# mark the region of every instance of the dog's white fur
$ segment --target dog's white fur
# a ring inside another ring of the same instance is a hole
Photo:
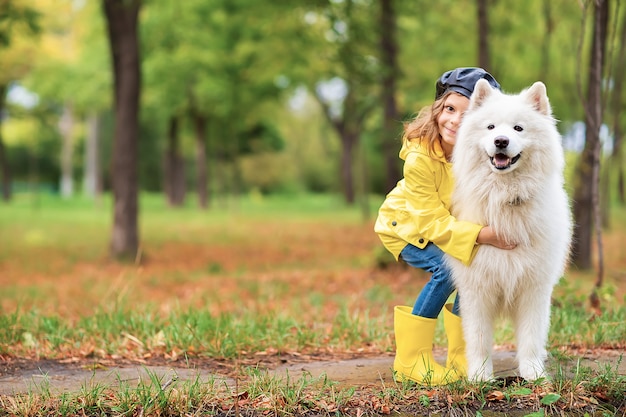
[[[509,315],[515,326],[519,375],[529,381],[545,376],[546,347],[550,323],[551,293],[562,274],[568,260],[572,230],[570,209],[563,182],[564,157],[561,141],[543,83],[537,82],[517,95],[510,95],[491,88],[487,81],[481,79],[476,85],[457,137],[453,155],[453,169],[456,183],[452,198],[452,212],[458,219],[492,227],[498,235],[517,245],[513,250],[499,249],[489,245],[481,245],[471,264],[467,266],[452,258],[448,258],[461,299],[460,303],[468,363],[468,379],[484,380],[493,378],[492,350],[494,320],[501,314]]]

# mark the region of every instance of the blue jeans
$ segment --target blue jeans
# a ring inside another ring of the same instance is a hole
[[[414,305],[412,312],[415,315],[428,318],[437,318],[448,299],[455,289],[452,281],[451,274],[444,261],[444,252],[431,242],[424,249],[420,249],[412,244],[408,244],[401,252],[400,257],[409,265],[416,268],[422,269],[432,274],[430,279],[420,293]],[[459,296],[457,295],[453,309],[454,314],[459,315]]]

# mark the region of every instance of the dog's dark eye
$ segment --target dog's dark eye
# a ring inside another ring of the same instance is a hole
[[[515,125],[514,128],[514,130],[520,132],[524,130],[523,127],[519,126],[520,125]]]
[[[488,130],[492,130],[496,127],[492,124],[489,124],[487,127]]]

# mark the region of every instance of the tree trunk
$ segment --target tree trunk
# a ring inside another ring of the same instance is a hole
[[[341,155],[340,172],[342,188],[345,200],[348,205],[353,205],[355,202],[355,193],[353,169],[354,150],[359,143],[361,130],[362,121],[369,112],[368,110],[363,110],[361,115],[357,112],[352,91],[350,85],[348,94],[344,102],[344,108],[342,117],[338,118],[333,116],[329,106],[318,94],[316,96],[322,108],[327,119],[339,135],[341,143]]]
[[[489,44],[488,40],[489,34],[488,5],[488,0],[477,0],[477,11],[478,33],[478,66],[491,73],[490,55]]]
[[[602,78],[604,63],[608,14],[608,0],[598,0],[595,10],[594,27],[589,70],[587,101],[585,108],[586,140],[579,164],[578,177],[574,193],[573,211],[575,222],[572,252],[572,260],[579,269],[589,269],[592,265],[592,242],[594,219],[594,196],[597,192],[600,160],[600,142],[599,133],[602,120]],[[597,228],[602,224],[596,222]]]
[[[543,8],[545,23],[545,35],[541,47],[541,62],[539,79],[545,80],[547,79],[550,66],[550,43],[554,28],[554,21],[551,4],[553,0],[543,0]]]
[[[102,191],[102,181],[100,165],[100,117],[95,111],[89,115],[87,122],[87,134],[86,138],[84,162],[85,166],[84,170],[83,189],[84,194],[93,198],[99,199]]]
[[[342,129],[340,132],[342,145],[341,164],[341,173],[344,196],[347,204],[352,205],[355,203],[355,195],[353,170],[354,150],[358,142],[359,133],[351,130],[352,129]]]
[[[65,104],[62,115],[59,121],[59,130],[62,138],[61,159],[60,157],[61,166],[60,193],[63,198],[67,198],[72,197],[74,191],[73,170],[73,141],[74,119],[73,111],[70,104]]]
[[[183,205],[186,191],[185,181],[184,162],[180,152],[179,125],[179,117],[172,116],[170,119],[167,141],[168,145],[165,153],[164,186],[168,204],[170,207],[179,207]]]
[[[9,202],[11,199],[11,171],[2,136],[2,129],[0,129],[0,172],[2,175],[2,182],[1,186],[2,190],[2,197],[5,202]],[[2,83],[0,86],[0,114],[4,113],[4,110],[6,101],[7,85]]]
[[[386,171],[385,180],[385,187],[387,192],[394,188],[401,176],[398,160],[399,143],[398,136],[398,112],[395,98],[396,88],[396,82],[399,72],[397,60],[398,50],[396,39],[396,18],[393,0],[380,0],[381,12],[380,28],[381,32],[381,52],[383,71],[382,84],[383,126],[382,140]]]
[[[199,114],[194,114],[193,116],[196,138],[196,146],[197,184],[198,204],[201,209],[205,209],[209,207],[208,194],[207,161],[206,140],[206,117]]]
[[[112,256],[117,259],[137,259],[139,255],[138,210],[138,143],[139,129],[138,120],[140,87],[141,81],[138,30],[138,17],[140,6],[140,0],[102,0],[106,17],[114,74],[115,118],[114,141],[112,155],[112,185],[114,201],[114,221],[110,248]]]
[[[619,47],[617,61],[613,71],[614,86],[612,94],[613,127],[614,145],[609,166],[617,168],[617,192],[618,200],[622,206],[626,203],[624,179],[624,171],[622,162],[622,154],[623,134],[621,124],[621,116],[623,109],[623,104],[622,95],[625,73],[623,69],[626,68],[626,13],[622,12],[622,17],[620,39],[618,43]]]

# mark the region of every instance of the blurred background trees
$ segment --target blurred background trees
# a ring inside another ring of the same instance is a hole
[[[186,0],[181,2],[102,0],[4,0],[0,6],[0,93],[3,99],[0,135],[0,170],[4,202],[23,193],[51,192],[67,198],[80,192],[98,202],[103,194],[114,198],[114,224],[112,254],[134,256],[138,246],[136,201],[138,192],[160,192],[171,207],[194,203],[201,209],[232,209],[243,194],[323,192],[341,194],[347,205],[361,203],[368,218],[371,194],[382,198],[400,177],[401,162],[397,157],[403,123],[434,98],[434,81],[443,71],[460,66],[485,66],[500,81],[505,91],[516,92],[538,80],[545,81],[568,155],[568,180],[571,189],[592,183],[592,173],[577,164],[586,142],[588,90],[599,88],[600,123],[592,126],[602,144],[602,176],[606,184],[603,201],[624,201],[621,145],[623,94],[625,11],[618,1],[543,0],[532,2],[509,0],[416,1],[364,0],[261,1],[257,0]],[[136,15],[138,82],[136,91],[122,82],[116,61],[132,43],[122,29],[131,23]],[[594,13],[597,2],[606,8],[605,54],[594,54]],[[590,230],[593,220],[581,209],[578,231]],[[580,191],[577,207],[586,207],[590,194]],[[583,247],[579,264],[584,267],[591,250]],[[124,107],[137,95],[136,128],[132,106]]]

